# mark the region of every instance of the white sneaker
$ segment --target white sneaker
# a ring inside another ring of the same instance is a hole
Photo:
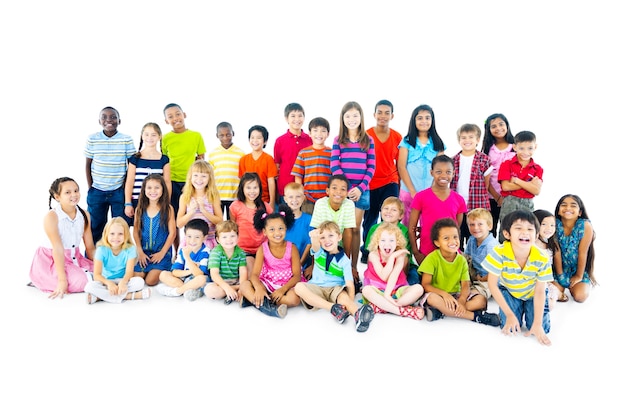
[[[159,283],[156,287],[157,292],[164,296],[173,297],[177,297],[182,295],[183,294],[177,292],[175,287],[170,287],[163,283]]]
[[[183,296],[188,300],[190,301],[194,301],[199,298],[202,297],[203,293],[201,289],[191,289],[193,290],[188,290],[184,292]]]

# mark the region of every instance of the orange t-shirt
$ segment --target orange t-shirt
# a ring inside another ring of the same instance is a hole
[[[374,147],[376,158],[376,166],[374,174],[369,185],[369,189],[376,189],[391,183],[399,183],[399,175],[396,162],[397,162],[399,151],[398,146],[402,139],[402,135],[393,129],[390,129],[390,134],[387,140],[383,143],[376,136],[374,126],[366,131],[374,141]]]
[[[262,187],[262,200],[268,203],[270,202],[270,196],[268,186],[268,178],[275,178],[278,174],[278,170],[272,156],[265,152],[262,152],[261,156],[256,161],[251,153],[247,154],[242,157],[239,162],[239,177],[241,178],[244,173],[249,172],[254,172],[258,174],[260,178]]]

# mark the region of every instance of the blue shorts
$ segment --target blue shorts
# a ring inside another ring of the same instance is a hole
[[[357,202],[355,202],[355,208],[363,210],[369,210],[370,206],[370,193],[369,189],[367,190],[361,194],[361,196]]]

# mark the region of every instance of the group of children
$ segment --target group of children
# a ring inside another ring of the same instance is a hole
[[[304,111],[298,103],[287,104],[284,115],[290,129],[275,142],[274,157],[263,151],[269,138],[267,128],[256,124],[247,131],[252,153],[246,154],[232,143],[234,132],[229,122],[218,123],[216,135],[221,144],[207,156],[201,134],[186,129],[184,111],[174,103],[164,108],[165,120],[173,129],[163,136],[157,123],[144,125],[137,153],[130,137],[117,132],[119,113],[110,106],[100,112],[102,131],[88,138],[85,150],[88,186],[88,213],[78,206],[80,195],[77,183],[69,178],[57,178],[50,188],[50,210],[43,225],[52,247],[38,249],[31,267],[31,283],[55,298],[71,292],[87,291],[88,303],[150,298],[152,285],[163,296],[183,296],[192,301],[202,296],[255,307],[268,315],[285,317],[287,309],[301,304],[310,309],[327,309],[341,324],[352,314],[358,332],[366,331],[376,312],[432,321],[449,315],[503,328],[503,333],[516,333],[523,322],[542,344],[549,344],[549,311],[555,301],[568,301],[566,289],[577,302],[584,302],[594,281],[594,232],[581,199],[574,195],[562,196],[553,215],[543,209],[534,212],[533,197],[541,191],[543,169],[531,159],[537,143],[533,132],[523,131],[513,137],[506,117],[496,113],[486,120],[482,151],[478,149],[482,130],[472,123],[461,126],[456,135],[462,151],[451,157],[444,154],[446,148],[436,131],[434,111],[425,104],[414,109],[407,135],[403,138],[389,127],[394,106],[385,99],[375,105],[376,126],[365,132],[363,110],[357,102],[346,102],[341,112],[339,133],[330,148],[325,144],[331,130],[328,121],[320,116],[309,121],[310,136],[303,131]],[[485,312],[491,296],[500,306],[500,314]],[[359,253],[367,267],[361,280],[357,267]],[[358,306],[355,296],[361,291],[363,304]],[[179,240],[179,229],[184,229],[184,238]],[[78,248],[83,243],[85,256]]]

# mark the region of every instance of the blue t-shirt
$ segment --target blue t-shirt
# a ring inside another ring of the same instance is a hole
[[[126,264],[128,260],[135,259],[137,258],[136,246],[131,246],[121,251],[118,255],[114,255],[110,247],[104,246],[98,246],[95,255],[95,260],[100,260],[103,264],[102,273],[103,277],[109,280],[123,278],[126,271]]]
[[[493,234],[489,233],[487,237],[483,241],[480,246],[477,246],[477,239],[473,236],[469,237],[464,253],[470,257],[471,257],[472,266],[476,271],[478,276],[483,277],[489,273],[483,268],[482,263],[485,258],[498,243]]]
[[[310,230],[311,214],[306,213],[302,213],[300,217],[296,219],[292,227],[289,229],[287,231],[285,239],[290,242],[291,242],[297,247],[300,258],[307,246],[311,243],[309,234]]]
[[[337,254],[331,255],[321,247],[318,251],[314,252],[314,266],[311,279],[308,283],[324,287],[344,286],[349,281],[353,281],[352,268],[351,260],[347,256],[341,247]],[[331,256],[329,263],[329,256]]]
[[[193,262],[197,263],[199,268],[205,275],[209,276],[210,281],[210,275],[208,267],[208,263],[210,252],[208,248],[204,246],[197,252],[191,252],[190,257]],[[188,263],[186,263],[183,252],[181,247],[179,249],[177,257],[175,261],[172,265],[171,270],[188,270],[189,268]]]

